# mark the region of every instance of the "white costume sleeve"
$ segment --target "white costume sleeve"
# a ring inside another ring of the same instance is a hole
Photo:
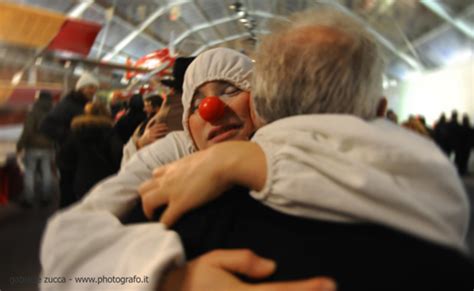
[[[175,132],[138,152],[120,171],[117,175],[105,180],[92,189],[85,199],[67,209],[60,211],[49,220],[43,239],[40,256],[43,276],[57,276],[66,278],[66,283],[56,285],[52,284],[40,284],[43,290],[53,289],[62,290],[97,290],[112,289],[145,290],[155,289],[164,270],[170,267],[183,264],[185,260],[184,253],[179,237],[175,232],[164,229],[161,224],[155,222],[125,225],[121,224],[120,219],[136,205],[138,198],[137,187],[150,176],[153,168],[169,163],[191,152],[183,132]],[[86,283],[76,282],[82,277],[89,277],[92,282]],[[148,283],[143,283],[145,276],[148,276]],[[141,277],[142,283],[137,282],[136,277]],[[99,277],[104,281],[98,285]],[[120,284],[126,279],[126,283]]]
[[[123,167],[131,158],[138,150],[134,141],[133,138],[130,138],[123,148],[123,154],[121,162],[121,167]]]
[[[469,203],[461,182],[454,168],[433,142],[398,126],[382,121],[368,123],[354,117],[339,115],[316,115],[286,118],[272,123],[259,129],[252,139],[262,147],[267,161],[267,179],[262,191],[252,191],[251,195],[265,204],[279,211],[292,215],[343,222],[369,222],[387,225],[423,238],[466,251],[465,238],[469,217]]]

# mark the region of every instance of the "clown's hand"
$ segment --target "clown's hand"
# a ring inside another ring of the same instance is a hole
[[[141,185],[139,191],[142,201],[143,210],[147,218],[151,219],[155,209],[163,205],[168,205],[161,217],[160,221],[168,226],[172,225],[185,213],[215,199],[232,186],[237,184],[257,190],[262,189],[266,176],[266,168],[265,157],[259,146],[254,143],[241,141],[237,142],[226,142],[213,146],[209,149],[198,152],[180,160],[154,170],[152,178]]]
[[[266,278],[274,272],[276,268],[276,263],[270,260],[258,256],[250,250],[240,249],[232,250],[215,250],[207,253],[189,262],[185,266],[171,270],[164,276],[159,290],[166,291],[170,290],[175,291],[227,290],[240,291],[246,290],[261,291],[269,290],[276,291],[337,291],[337,286],[333,279],[326,277],[315,277],[304,280],[253,284],[245,283],[238,279],[236,273],[249,278],[260,279]]]
[[[143,209],[146,216],[151,219],[155,209],[165,204],[169,204],[161,217],[160,221],[170,227],[180,217],[186,212],[203,204],[217,197],[221,193],[225,191],[230,185],[221,179],[219,173],[219,166],[215,162],[214,157],[210,156],[208,151],[201,151],[165,166],[155,169],[152,178],[141,185],[139,191],[142,201]]]
[[[162,123],[157,123],[149,122],[146,126],[145,130],[141,137],[139,137],[136,143],[137,148],[141,148],[145,146],[154,142],[154,141],[163,137],[169,132],[169,129],[166,124]]]

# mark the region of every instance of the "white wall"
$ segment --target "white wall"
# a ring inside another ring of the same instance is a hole
[[[415,75],[396,85],[385,89],[385,96],[387,96],[389,103],[389,108],[393,108],[399,116],[399,121],[406,120],[409,114],[420,114],[425,116],[428,124],[433,124],[438,118],[442,111],[446,113],[448,118],[453,109],[459,110],[460,116],[464,113],[468,113],[472,124],[474,121],[474,59],[471,60],[462,64],[455,65],[435,71],[425,72],[419,75]]]

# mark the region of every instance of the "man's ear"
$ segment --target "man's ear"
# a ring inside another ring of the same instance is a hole
[[[379,100],[377,106],[376,116],[379,117],[385,117],[387,108],[388,102],[386,98],[387,97],[382,96]]]

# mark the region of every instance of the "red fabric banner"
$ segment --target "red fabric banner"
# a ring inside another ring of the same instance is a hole
[[[36,87],[15,87],[9,98],[4,105],[21,106],[26,106],[31,104],[35,101],[35,97],[38,91],[42,90],[42,88]],[[50,92],[53,96],[53,101],[59,101],[62,91],[59,89],[50,89],[48,88],[43,90],[45,90]]]
[[[87,56],[89,53],[101,28],[99,24],[76,19],[67,19],[64,23],[60,31],[51,42],[47,49],[52,50],[60,50],[78,53]]]

